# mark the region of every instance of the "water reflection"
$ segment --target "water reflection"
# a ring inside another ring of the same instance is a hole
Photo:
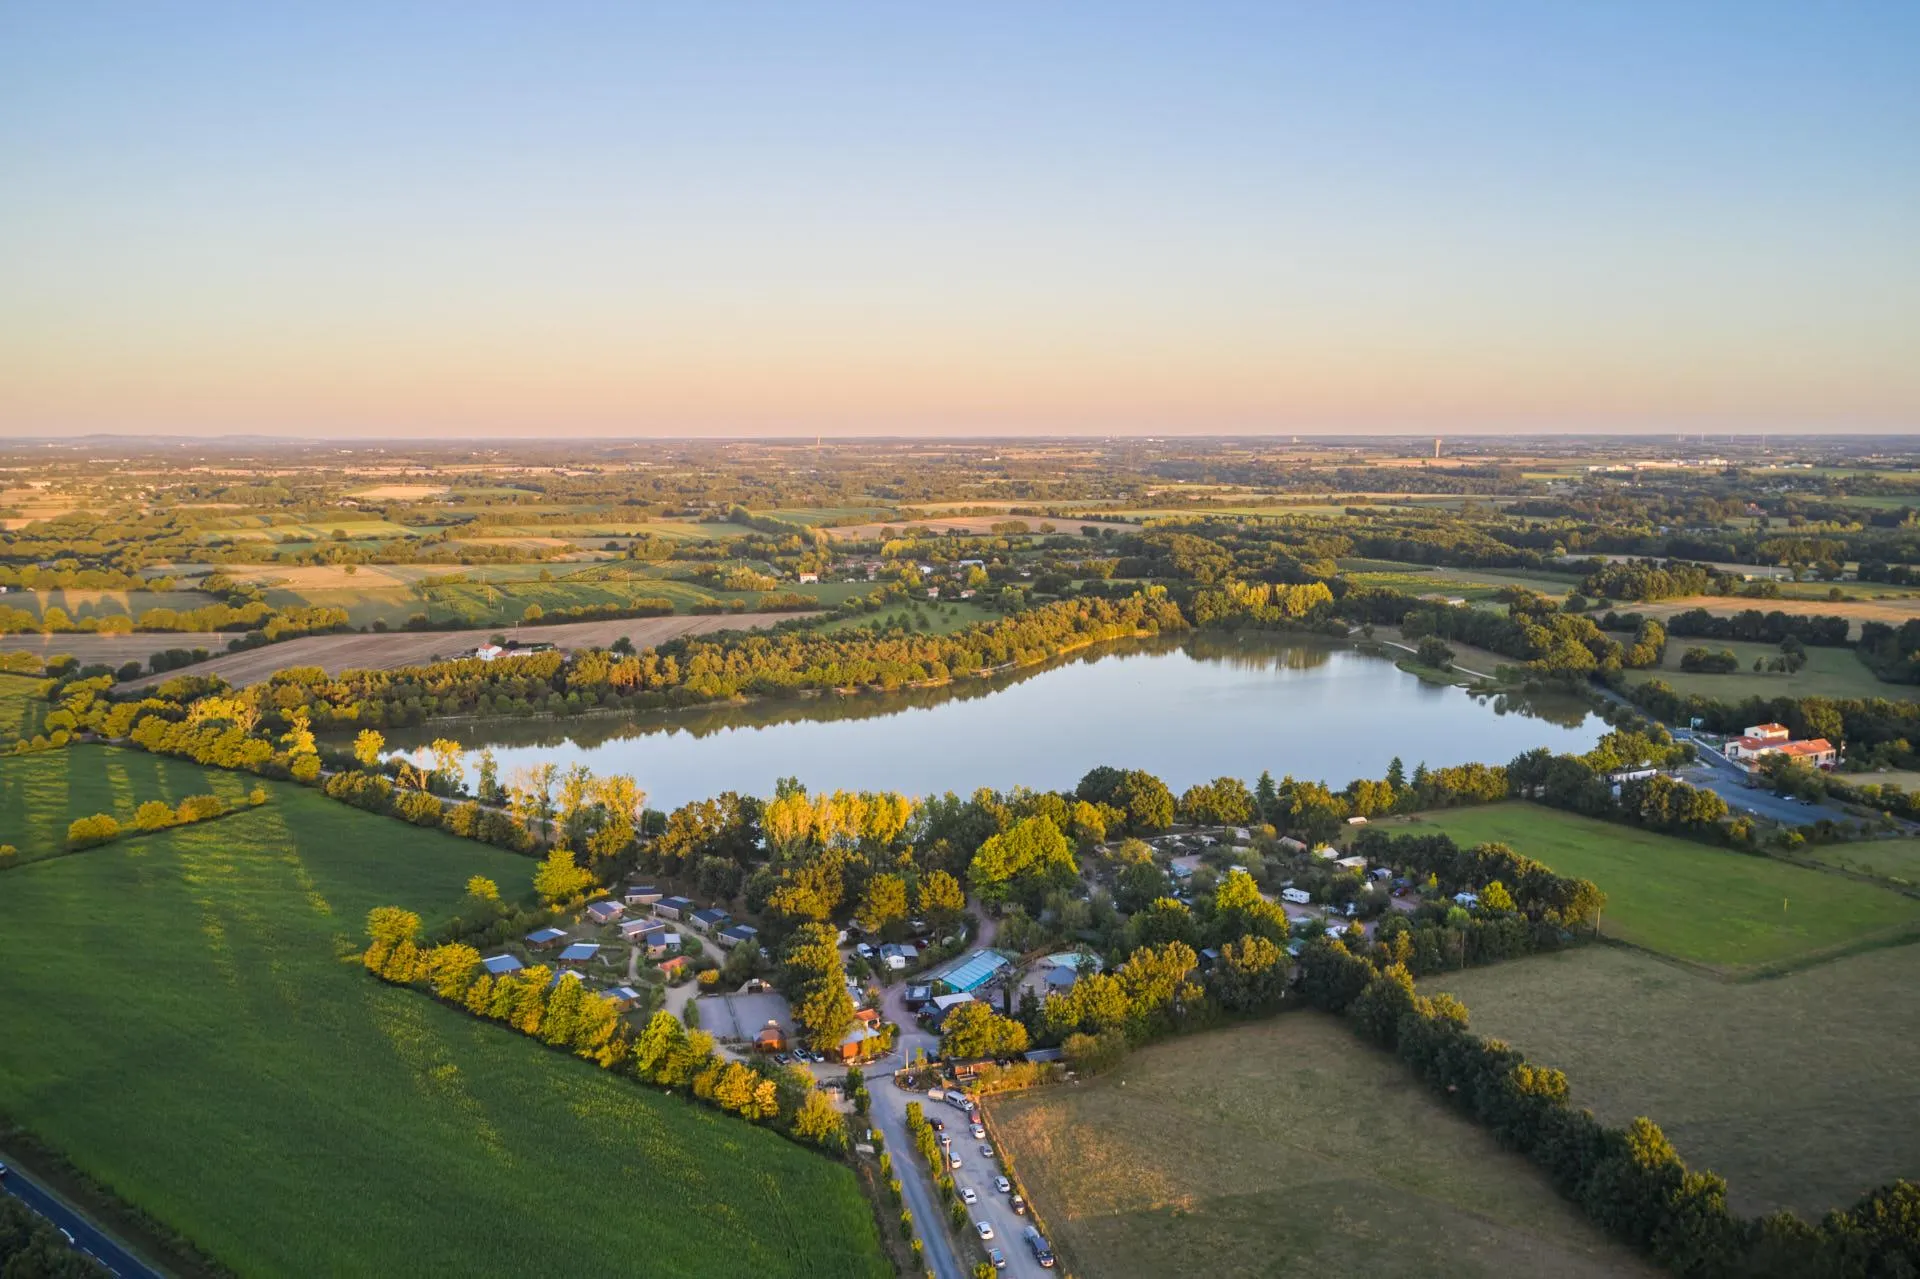
[[[1438,766],[1475,760],[1502,762],[1533,746],[1585,750],[1603,729],[1576,698],[1517,695],[1475,698],[1458,689],[1425,684],[1386,661],[1329,641],[1268,635],[1208,633],[1113,643],[1024,670],[930,689],[804,697],[624,715],[447,722],[392,736],[395,747],[409,749],[442,735],[494,750],[504,768],[534,762],[584,762],[597,771],[631,773],[649,790],[653,804],[668,806],[728,788],[766,794],[780,776],[797,775],[812,787],[891,788],[913,794],[1019,784],[1065,788],[1096,763],[1148,768],[1178,788],[1224,773],[1251,778],[1263,769],[1343,783],[1354,776],[1380,776],[1391,757]]]

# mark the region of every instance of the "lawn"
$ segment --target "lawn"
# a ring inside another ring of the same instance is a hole
[[[533,861],[363,813],[297,787],[273,785],[270,804],[247,814],[0,872],[0,926],[9,959],[0,968],[0,1019],[9,1029],[0,1062],[0,1107],[115,1191],[182,1232],[240,1274],[525,1275],[629,1271],[668,1275],[886,1276],[871,1215],[849,1171],[775,1135],[660,1094],[366,976],[352,958],[368,908],[401,902],[434,919],[452,906],[468,874],[489,874],[512,896],[527,893]],[[74,765],[109,762],[118,752],[82,747]]]
[[[1623,948],[1592,947],[1469,971],[1422,984],[1456,993],[1468,1007],[1477,1032],[1505,1039],[1537,1062],[1567,1070],[1574,1100],[1614,1124],[1645,1114],[1658,1122],[1693,1168],[1713,1168],[1729,1180],[1729,1203],[1743,1215],[1792,1208],[1811,1220],[1889,1179],[1920,1176],[1920,947],[1904,946],[1855,955],[1765,982],[1726,983]]]
[[[37,693],[43,681],[36,677],[0,673],[0,749],[21,738],[30,738],[39,732],[48,705]],[[10,829],[11,823],[0,822],[0,830]],[[0,799],[0,815],[5,813],[4,801]]]
[[[1798,854],[1821,864],[1902,882],[1909,885],[1920,885],[1920,839],[1897,838],[1854,841],[1837,844],[1809,844],[1800,849]]]
[[[1592,1226],[1525,1159],[1501,1149],[1492,1136],[1439,1105],[1396,1058],[1365,1046],[1334,1018],[1302,1011],[1265,1022],[1165,1042],[1136,1053],[1115,1073],[1076,1085],[1005,1095],[989,1102],[999,1145],[1048,1227],[1067,1271],[1085,1276],[1167,1275],[1368,1277],[1383,1275],[1649,1275],[1651,1270]]]
[[[128,825],[139,803],[157,799],[176,804],[187,795],[213,793],[233,803],[241,802],[259,779],[237,773],[201,767],[190,762],[121,748],[82,746],[0,759],[0,831],[10,832],[4,842],[15,843],[24,862],[64,852],[67,825],[75,818],[106,812]]]
[[[1395,833],[1445,832],[1464,846],[1499,841],[1559,872],[1592,880],[1608,895],[1602,934],[1652,951],[1728,973],[1746,973],[1794,963],[1905,934],[1920,934],[1920,901],[1887,889],[1768,858],[1741,854],[1685,840],[1524,803],[1501,803],[1385,823]]]
[[[1773,660],[1781,655],[1777,644],[1711,640],[1694,637],[1670,637],[1662,666],[1625,672],[1629,683],[1642,684],[1659,678],[1680,692],[1732,702],[1749,697],[1912,698],[1916,691],[1913,686],[1888,684],[1877,679],[1849,648],[1808,647],[1806,665],[1793,675],[1753,673],[1754,660]],[[1706,674],[1681,671],[1680,665],[1684,653],[1695,646],[1714,652],[1730,650],[1739,658],[1740,670],[1725,674]]]

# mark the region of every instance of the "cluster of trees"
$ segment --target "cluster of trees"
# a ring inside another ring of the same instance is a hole
[[[0,1193],[0,1274],[12,1279],[106,1279],[112,1273],[95,1262],[92,1257],[70,1246],[53,1224],[30,1209],[24,1201],[9,1194]]]
[[[1717,652],[1698,646],[1689,648],[1683,653],[1680,664],[1681,670],[1692,673],[1717,674],[1733,673],[1741,668],[1740,657],[1730,650],[1721,650]]]
[[[835,930],[830,923],[806,922],[795,929],[787,942],[780,973],[780,983],[809,1047],[818,1052],[838,1054],[838,1048],[852,1029],[856,1017],[852,1000],[846,988],[846,974]]]
[[[765,1124],[802,1142],[838,1152],[845,1149],[845,1129],[838,1112],[799,1067],[769,1076],[744,1063],[724,1060],[716,1052],[711,1034],[686,1028],[668,1012],[657,1012],[637,1037],[628,1035],[616,1003],[568,974],[558,979],[543,965],[496,977],[484,971],[478,949],[459,941],[422,946],[420,917],[397,907],[379,907],[368,914],[369,943],[361,961],[370,973],[390,983],[426,990],[436,998],[479,1017],[503,1023],[550,1046],[644,1081],[669,1088],[686,1087],[697,1100],[752,1122]]]
[[[1670,559],[1663,562],[1648,559],[1612,563],[1600,564],[1581,581],[1580,592],[1602,599],[1619,599],[1647,601],[1693,595],[1731,593],[1737,580],[1706,565]]]
[[[1874,1190],[1853,1206],[1811,1225],[1786,1212],[1755,1220],[1736,1219],[1727,1207],[1724,1178],[1690,1170],[1656,1124],[1642,1117],[1621,1128],[1606,1125],[1572,1104],[1565,1074],[1533,1064],[1504,1043],[1472,1034],[1466,1008],[1449,995],[1418,995],[1413,974],[1402,962],[1368,962],[1335,938],[1313,941],[1301,955],[1302,989],[1316,1006],[1347,1016],[1358,1035],[1403,1059],[1436,1096],[1489,1129],[1503,1144],[1527,1156],[1549,1176],[1558,1191],[1610,1234],[1678,1274],[1715,1277],[1894,1276],[1920,1271],[1920,1188],[1901,1180]]]
[[[1791,639],[1803,645],[1822,647],[1841,647],[1849,643],[1850,621],[1843,616],[1790,614],[1777,610],[1763,612],[1757,609],[1746,609],[1730,615],[1716,615],[1701,607],[1672,615],[1665,622],[1668,633],[1676,637],[1771,643],[1777,644]],[[1644,621],[1638,614],[1617,615],[1610,613],[1600,623],[1608,629],[1633,629]]]
[[[1363,589],[1349,591],[1338,605],[1342,615],[1364,623],[1383,622],[1399,625],[1405,637],[1417,641],[1429,636],[1477,646],[1515,659],[1530,671],[1547,677],[1576,677],[1658,665],[1663,656],[1667,633],[1658,621],[1643,619],[1630,645],[1609,637],[1588,617],[1564,612],[1550,599],[1519,589],[1503,592],[1509,607],[1504,615],[1486,609],[1421,600],[1395,591]]]
[[[131,824],[123,824],[111,814],[102,813],[76,819],[69,824],[65,846],[73,850],[95,847],[112,841],[126,834],[144,833],[215,819],[242,810],[214,794],[185,796],[176,806],[157,799],[144,802],[136,808]],[[255,787],[249,794],[248,807],[259,807],[267,802],[268,794],[264,787]]]
[[[1217,588],[1197,591],[1190,604],[1194,625],[1283,624],[1309,620],[1329,612],[1334,602],[1332,591],[1321,581],[1291,585],[1262,582],[1241,582],[1229,580]]]
[[[1879,678],[1888,682],[1906,684],[1920,683],[1920,620],[1910,620],[1896,627],[1884,622],[1872,621],[1863,622],[1855,655]]]

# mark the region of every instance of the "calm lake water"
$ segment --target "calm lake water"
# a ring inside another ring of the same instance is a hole
[[[471,749],[493,748],[503,777],[515,767],[547,762],[633,776],[660,809],[729,789],[767,796],[779,777],[796,776],[811,789],[895,790],[913,795],[994,787],[1070,788],[1095,765],[1144,768],[1176,790],[1224,774],[1252,780],[1264,769],[1342,786],[1356,776],[1382,776],[1392,758],[1436,766],[1476,761],[1503,763],[1533,746],[1584,752],[1606,728],[1573,698],[1475,698],[1456,688],[1430,686],[1383,660],[1335,644],[1289,638],[1209,635],[1114,644],[1012,675],[896,694],[863,694],[570,720],[455,721],[416,734],[391,734],[395,748],[408,749],[436,736],[453,736]]]

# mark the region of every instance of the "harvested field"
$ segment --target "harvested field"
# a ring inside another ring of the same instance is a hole
[[[1038,533],[1041,523],[1051,523],[1058,534],[1079,535],[1084,526],[1138,532],[1135,526],[1103,520],[1005,514],[995,515],[906,519],[829,528],[825,531],[836,540],[871,540],[880,538],[884,529],[903,530],[909,527],[945,531],[957,530],[972,534],[989,534],[993,524],[1017,521],[1025,522],[1031,532]]]
[[[376,486],[351,492],[348,496],[359,498],[402,501],[432,497],[448,492],[446,485],[394,483]]]
[[[1860,622],[1871,620],[1897,625],[1920,616],[1920,597],[1842,602],[1819,599],[1755,599],[1721,596],[1693,596],[1642,604],[1620,605],[1620,609],[1660,618],[1701,607],[1716,615],[1731,615],[1749,609],[1793,615],[1820,615],[1843,616],[1852,620],[1851,635],[1858,638]],[[1679,640],[1683,647],[1688,642],[1705,642]]]
[[[1069,1086],[1005,1095],[988,1102],[1000,1149],[1031,1198],[1069,1272],[1084,1276],[1181,1275],[1237,1276],[1528,1275],[1584,1276],[1651,1275],[1650,1268],[1602,1235],[1527,1162],[1433,1099],[1396,1058],[1363,1045],[1337,1019],[1303,1011],[1260,1023],[1168,1041],[1140,1051],[1112,1074]]]
[[[1811,1220],[1889,1179],[1920,1177],[1920,948],[1911,945],[1861,954],[1761,983],[1725,983],[1619,947],[1591,947],[1430,979],[1422,988],[1448,990],[1466,1003],[1477,1032],[1507,1040],[1537,1063],[1567,1070],[1573,1100],[1615,1124],[1644,1114],[1659,1124],[1694,1169],[1710,1168],[1729,1179],[1729,1203],[1743,1215],[1792,1208]]]
[[[146,661],[151,654],[172,649],[204,649],[214,653],[224,653],[235,633],[154,632],[122,635],[107,635],[80,633],[0,635],[0,651],[28,651],[44,658],[62,654],[74,656],[84,664],[103,663],[118,665],[130,660]]]
[[[299,666],[319,666],[332,675],[348,669],[390,669],[423,663],[475,647],[506,628],[483,628],[476,630],[368,634],[352,633],[310,636],[216,658],[188,669],[197,674],[217,674],[237,687],[264,680],[280,669]],[[519,628],[512,633],[524,643],[543,642],[570,648],[605,646],[624,636],[643,649],[683,636],[768,626],[806,614],[774,613],[619,619]],[[168,673],[132,682],[135,688],[168,678]]]

